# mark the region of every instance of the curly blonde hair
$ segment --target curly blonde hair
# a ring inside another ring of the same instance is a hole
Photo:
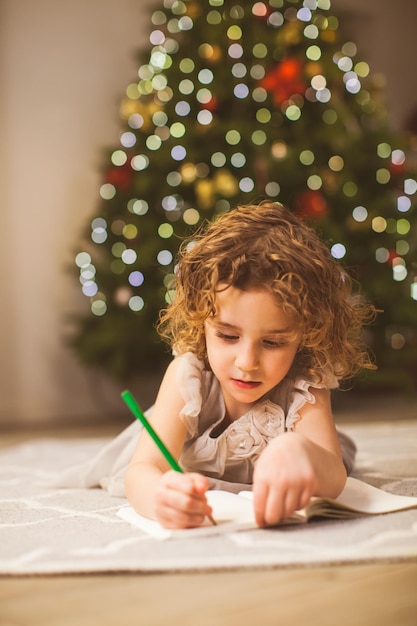
[[[265,289],[271,293],[291,321],[300,345],[291,370],[292,375],[311,377],[323,382],[330,373],[339,379],[350,378],[362,368],[375,369],[361,339],[363,326],[374,319],[375,309],[352,291],[352,281],[340,264],[333,259],[328,249],[315,232],[281,204],[265,201],[258,205],[241,206],[223,215],[195,234],[191,240],[183,243],[180,249],[175,281],[175,296],[168,308],[161,312],[158,327],[159,334],[179,353],[190,351],[208,364],[203,323],[215,313],[216,294],[220,288],[231,286],[242,290]]]

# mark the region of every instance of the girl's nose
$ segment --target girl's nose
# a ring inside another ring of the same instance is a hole
[[[238,349],[235,360],[235,364],[238,369],[243,372],[249,372],[257,369],[259,364],[259,360],[257,350],[254,346],[241,344]]]

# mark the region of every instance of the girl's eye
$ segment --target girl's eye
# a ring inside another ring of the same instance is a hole
[[[232,342],[235,341],[239,339],[239,337],[235,335],[231,335],[223,333],[219,331],[216,331],[216,336],[223,340],[228,342]]]
[[[282,341],[266,340],[264,340],[264,345],[268,348],[280,348],[285,347],[286,344],[287,346],[286,342]]]

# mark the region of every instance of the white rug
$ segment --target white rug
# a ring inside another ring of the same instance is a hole
[[[318,564],[336,564],[385,560],[417,560],[417,510],[346,521],[318,521],[302,526],[244,532],[174,541],[161,541],[144,534],[115,515],[120,507],[126,503],[125,499],[111,497],[101,489],[83,490],[45,488],[42,483],[56,472],[95,453],[107,440],[67,440],[52,439],[30,442],[0,452],[0,575],[112,572],[155,572],[226,569],[256,567],[283,567]],[[358,444],[358,456],[354,476],[392,493],[417,496],[417,420],[392,423],[358,424],[343,428]]]

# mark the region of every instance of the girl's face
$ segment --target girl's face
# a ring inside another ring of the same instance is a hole
[[[264,395],[284,379],[292,364],[298,348],[298,342],[294,337],[288,317],[278,305],[271,293],[264,289],[243,291],[232,286],[222,291],[218,291],[216,298],[216,314],[205,323],[205,331],[208,361],[214,374],[219,381],[224,397],[228,415],[231,420],[237,419]]]

